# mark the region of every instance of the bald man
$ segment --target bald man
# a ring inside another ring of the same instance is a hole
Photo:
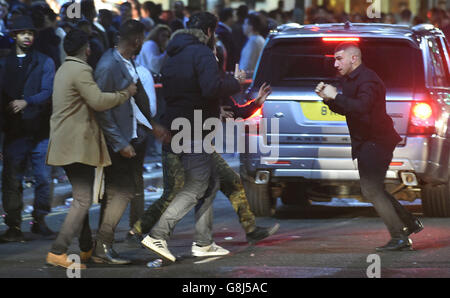
[[[335,67],[342,79],[343,92],[339,94],[336,87],[321,82],[316,88],[316,93],[320,96],[333,112],[346,116],[347,123],[350,133],[352,145],[352,158],[358,160],[358,166],[361,188],[363,196],[372,203],[375,209],[384,222],[391,236],[391,240],[384,246],[375,248],[379,251],[412,250],[412,242],[408,235],[420,232],[423,228],[423,224],[408,211],[391,195],[385,190],[384,183],[386,174],[393,156],[393,150],[402,139],[395,130],[392,120],[386,111],[386,89],[382,81],[375,72],[366,67],[362,62],[362,55],[358,45],[351,43],[342,43],[335,49]]]

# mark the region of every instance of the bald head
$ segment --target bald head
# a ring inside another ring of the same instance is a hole
[[[339,74],[343,76],[348,75],[352,72],[362,64],[362,54],[360,49],[358,45],[354,43],[341,43],[335,50],[335,68],[338,70]]]

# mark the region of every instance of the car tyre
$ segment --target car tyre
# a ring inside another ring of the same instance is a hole
[[[245,191],[247,199],[251,209],[255,216],[260,217],[270,217],[275,214],[276,206],[276,199],[273,199],[270,193],[269,188],[269,184],[256,184],[254,177],[247,175],[246,169],[242,167],[240,172],[241,176],[241,180],[243,184]]]
[[[438,185],[433,185],[429,184],[425,185],[422,189],[422,201],[423,211],[426,216],[433,217],[450,217],[450,181],[449,183]]]

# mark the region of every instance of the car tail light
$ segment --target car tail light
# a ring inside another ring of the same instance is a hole
[[[360,38],[358,37],[325,37],[321,39],[325,42],[360,42]]]
[[[411,114],[408,131],[408,134],[415,134],[413,135],[422,134],[435,134],[436,130],[435,126],[436,116],[431,104],[424,102],[417,102],[413,104],[411,110]]]

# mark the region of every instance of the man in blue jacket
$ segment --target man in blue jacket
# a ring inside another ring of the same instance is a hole
[[[51,58],[36,51],[32,47],[36,33],[31,18],[27,16],[20,16],[15,19],[10,32],[15,41],[15,47],[10,55],[0,60],[0,126],[5,135],[3,147],[2,200],[4,209],[6,213],[5,221],[9,228],[1,237],[2,241],[12,242],[25,240],[21,231],[21,214],[23,207],[23,194],[22,181],[27,163],[31,161],[35,182],[35,198],[34,203],[32,232],[46,236],[55,236],[54,232],[47,227],[44,219],[51,209],[50,185],[51,181],[50,167],[45,164],[49,133],[49,121],[51,113],[51,99],[55,69],[54,63]]]

